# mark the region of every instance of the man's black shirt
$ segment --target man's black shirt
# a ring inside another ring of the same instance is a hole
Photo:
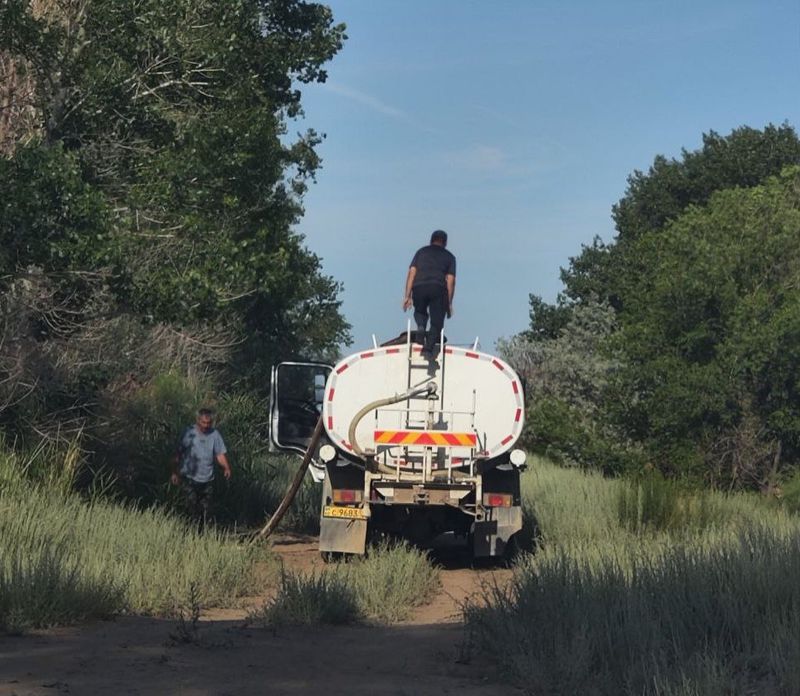
[[[456,260],[453,254],[440,245],[432,244],[421,248],[417,251],[412,260],[410,266],[417,268],[413,283],[414,287],[426,284],[438,285],[446,287],[445,277],[449,274],[455,276],[456,272]]]

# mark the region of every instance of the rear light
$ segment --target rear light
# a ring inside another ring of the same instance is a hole
[[[334,503],[358,503],[362,501],[363,497],[363,491],[350,489],[334,489],[332,493],[332,499]]]
[[[485,493],[483,496],[483,505],[486,507],[511,507],[513,503],[513,497],[511,494],[489,493]]]

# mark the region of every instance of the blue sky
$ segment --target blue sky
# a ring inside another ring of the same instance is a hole
[[[560,288],[559,269],[596,235],[612,240],[611,206],[624,194],[627,176],[635,169],[647,169],[657,153],[679,157],[681,148],[697,149],[704,131],[726,134],[739,125],[757,127],[786,121],[800,129],[800,0],[610,1],[329,0],[336,20],[347,23],[348,41],[328,67],[328,83],[302,87],[306,117],[297,128],[312,127],[328,136],[319,149],[324,164],[305,199],[306,214],[299,227],[311,249],[322,257],[324,271],[344,283],[343,311],[353,327],[354,350],[398,334],[407,324],[401,306],[404,278],[411,257],[437,227],[447,231],[458,263],[455,315],[445,329],[451,342],[467,343],[479,336],[482,349],[492,351],[497,337],[513,335],[527,327],[529,292],[553,301]]]

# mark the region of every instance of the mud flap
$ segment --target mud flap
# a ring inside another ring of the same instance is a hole
[[[364,555],[366,544],[367,520],[343,519],[321,517],[320,522],[319,552],[328,552],[358,554]]]
[[[324,516],[325,506],[331,504],[331,480],[352,474],[352,472],[338,470],[334,467],[328,467],[327,475],[323,483],[320,518],[319,552],[324,553],[331,553],[366,554],[367,520],[334,518]],[[359,472],[361,480],[357,482],[359,487],[363,487],[363,474]]]
[[[486,557],[495,557],[502,556],[506,553],[511,537],[522,529],[522,510],[520,506],[505,508],[491,508],[487,510],[487,519],[474,522],[473,541],[473,554],[475,558]]]

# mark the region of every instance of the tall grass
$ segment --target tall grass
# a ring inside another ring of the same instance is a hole
[[[800,693],[800,523],[792,516],[750,496],[697,495],[672,487],[641,488],[647,484],[612,481],[539,462],[524,480],[524,503],[535,508],[544,544],[536,556],[527,556],[517,567],[512,585],[493,589],[486,605],[470,607],[467,618],[481,650],[496,660],[502,674],[531,693],[662,694]]]
[[[273,626],[282,625],[305,625],[328,624],[334,625],[352,623],[364,617],[364,612],[358,601],[354,587],[349,582],[350,578],[349,574],[328,570],[307,574],[282,570],[278,594],[261,608],[250,614],[249,621]]]
[[[534,457],[532,464],[521,480],[521,489],[524,511],[535,517],[539,533],[546,544],[568,539],[603,540],[616,532],[619,527],[617,519],[617,497],[621,488],[621,482],[606,479],[599,473],[578,471],[555,466],[542,459]]]
[[[209,401],[201,385],[172,374],[163,375],[116,407],[123,430],[110,430],[93,456],[80,446],[98,446],[97,432],[77,436],[67,443],[43,440],[31,449],[14,448],[0,441],[0,628],[13,631],[129,611],[143,613],[169,613],[194,585],[203,607],[224,604],[254,589],[255,563],[261,551],[239,548],[219,531],[200,536],[176,514],[183,507],[179,490],[167,484],[175,440],[182,427],[192,422],[194,406]],[[277,507],[299,462],[299,458],[269,455],[264,434],[265,404],[250,396],[223,395],[217,400],[234,470],[232,482],[216,477],[215,510],[221,531],[231,526],[259,526]],[[320,488],[308,479],[282,524],[282,529],[314,533],[318,528]]]
[[[406,543],[381,542],[368,550],[368,556],[357,558],[345,565],[339,565],[338,571],[347,573],[354,588],[359,606],[367,617],[385,623],[400,621],[408,618],[413,609],[430,601],[439,584],[438,573],[425,552]]]
[[[53,625],[123,611],[142,613],[170,613],[175,603],[186,596],[193,582],[203,606],[226,604],[254,589],[256,562],[261,551],[240,548],[217,533],[200,536],[179,519],[156,509],[138,510],[97,499],[85,501],[72,494],[34,484],[20,476],[20,464],[12,454],[1,453],[0,464],[0,624],[7,630]]]
[[[218,521],[229,524],[234,523],[246,526],[260,526],[276,510],[287,490],[301,462],[300,456],[271,454],[263,456],[259,459],[241,460],[237,454],[233,454],[234,475],[229,482],[219,477],[215,482],[215,505]],[[291,505],[279,526],[279,530],[310,534],[318,534],[322,485],[313,482],[307,474]]]
[[[113,472],[115,483],[113,488],[119,498],[147,505],[158,504],[176,510],[182,510],[181,491],[167,484],[178,437],[185,427],[194,423],[196,408],[201,405],[214,406],[218,412],[218,427],[225,441],[233,471],[230,482],[216,475],[214,486],[214,517],[218,524],[228,527],[251,527],[260,525],[277,508],[300,461],[299,457],[273,454],[268,451],[267,402],[249,393],[214,393],[207,384],[171,372],[154,377],[149,383],[113,407],[108,430],[100,429],[92,445],[96,450],[93,458],[99,471]],[[319,502],[322,489],[308,478],[302,487],[281,525],[281,529],[314,534],[319,531]]]
[[[306,574],[283,571],[280,589],[275,597],[251,616],[251,620],[274,625],[279,624],[347,623],[365,619],[385,623],[401,621],[409,617],[414,608],[430,601],[438,586],[438,572],[424,552],[405,543],[385,543],[369,548],[368,556],[332,565],[319,573]]]

